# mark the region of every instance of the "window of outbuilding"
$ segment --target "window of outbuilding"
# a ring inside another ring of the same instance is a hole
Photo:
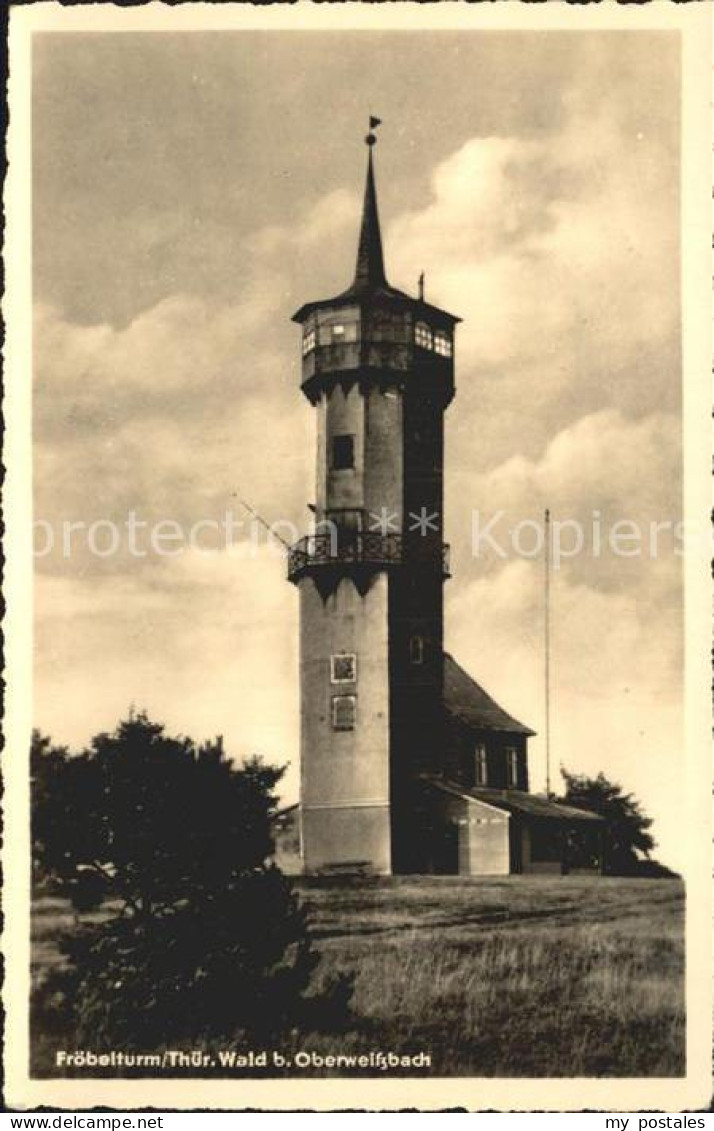
[[[535,820],[530,825],[530,852],[532,863],[554,863],[560,861],[562,857],[562,848],[558,828],[553,822]]]
[[[304,356],[306,355],[314,349],[316,344],[316,333],[314,328],[309,328],[304,332],[302,351]]]
[[[433,338],[431,329],[425,322],[417,322],[415,326],[415,342],[417,346],[426,349],[433,349]]]
[[[452,357],[452,342],[451,338],[447,332],[442,330],[437,330],[434,335],[434,347],[435,352],[443,356],[448,357]]]

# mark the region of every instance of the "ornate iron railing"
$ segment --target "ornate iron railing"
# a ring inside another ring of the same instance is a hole
[[[308,569],[345,565],[392,566],[416,563],[424,564],[438,562],[444,575],[449,577],[449,545],[431,537],[423,538],[417,535],[385,534],[355,531],[342,531],[337,529],[331,532],[309,535],[304,537],[288,550],[288,579],[293,580]]]

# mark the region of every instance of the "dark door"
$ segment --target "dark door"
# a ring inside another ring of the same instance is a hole
[[[510,870],[511,874],[521,874],[523,871],[523,853],[522,849],[523,829],[520,821],[512,815],[509,825],[509,840]]]
[[[435,871],[440,874],[459,874],[459,825],[448,823],[443,826],[437,839],[437,848],[435,856]]]

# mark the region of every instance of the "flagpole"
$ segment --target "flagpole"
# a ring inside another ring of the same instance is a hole
[[[551,745],[550,720],[550,559],[551,555],[550,542],[550,511],[546,507],[545,514],[544,581],[544,638],[545,660],[544,668],[545,714],[546,773],[546,794],[549,799],[551,793],[550,767]]]

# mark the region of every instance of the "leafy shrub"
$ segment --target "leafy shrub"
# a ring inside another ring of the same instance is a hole
[[[60,1028],[71,1029],[76,1044],[97,1048],[145,1049],[180,1039],[245,1036],[273,1041],[286,1026],[346,1009],[351,987],[341,979],[317,994],[308,992],[317,959],[309,938],[306,916],[287,880],[272,862],[271,818],[278,803],[273,791],[283,771],[254,759],[237,768],[226,756],[220,740],[200,748],[187,739],[170,738],[142,713],[121,723],[114,734],[96,736],[89,749],[77,756],[53,757],[51,773],[45,766],[33,822],[36,871],[51,877],[79,913],[101,908],[101,914],[62,942],[65,963],[49,977],[36,1000],[37,1014],[53,1013]]]
[[[47,993],[61,993],[67,1003],[79,1002],[73,1028],[77,1042],[92,1047],[149,1048],[168,1042],[244,1032],[254,1039],[273,1037],[299,1016],[317,959],[309,943],[304,914],[283,875],[270,865],[238,879],[218,897],[196,898],[167,912],[147,917],[132,915],[114,917],[84,929],[63,944],[69,964],[48,982]]]

